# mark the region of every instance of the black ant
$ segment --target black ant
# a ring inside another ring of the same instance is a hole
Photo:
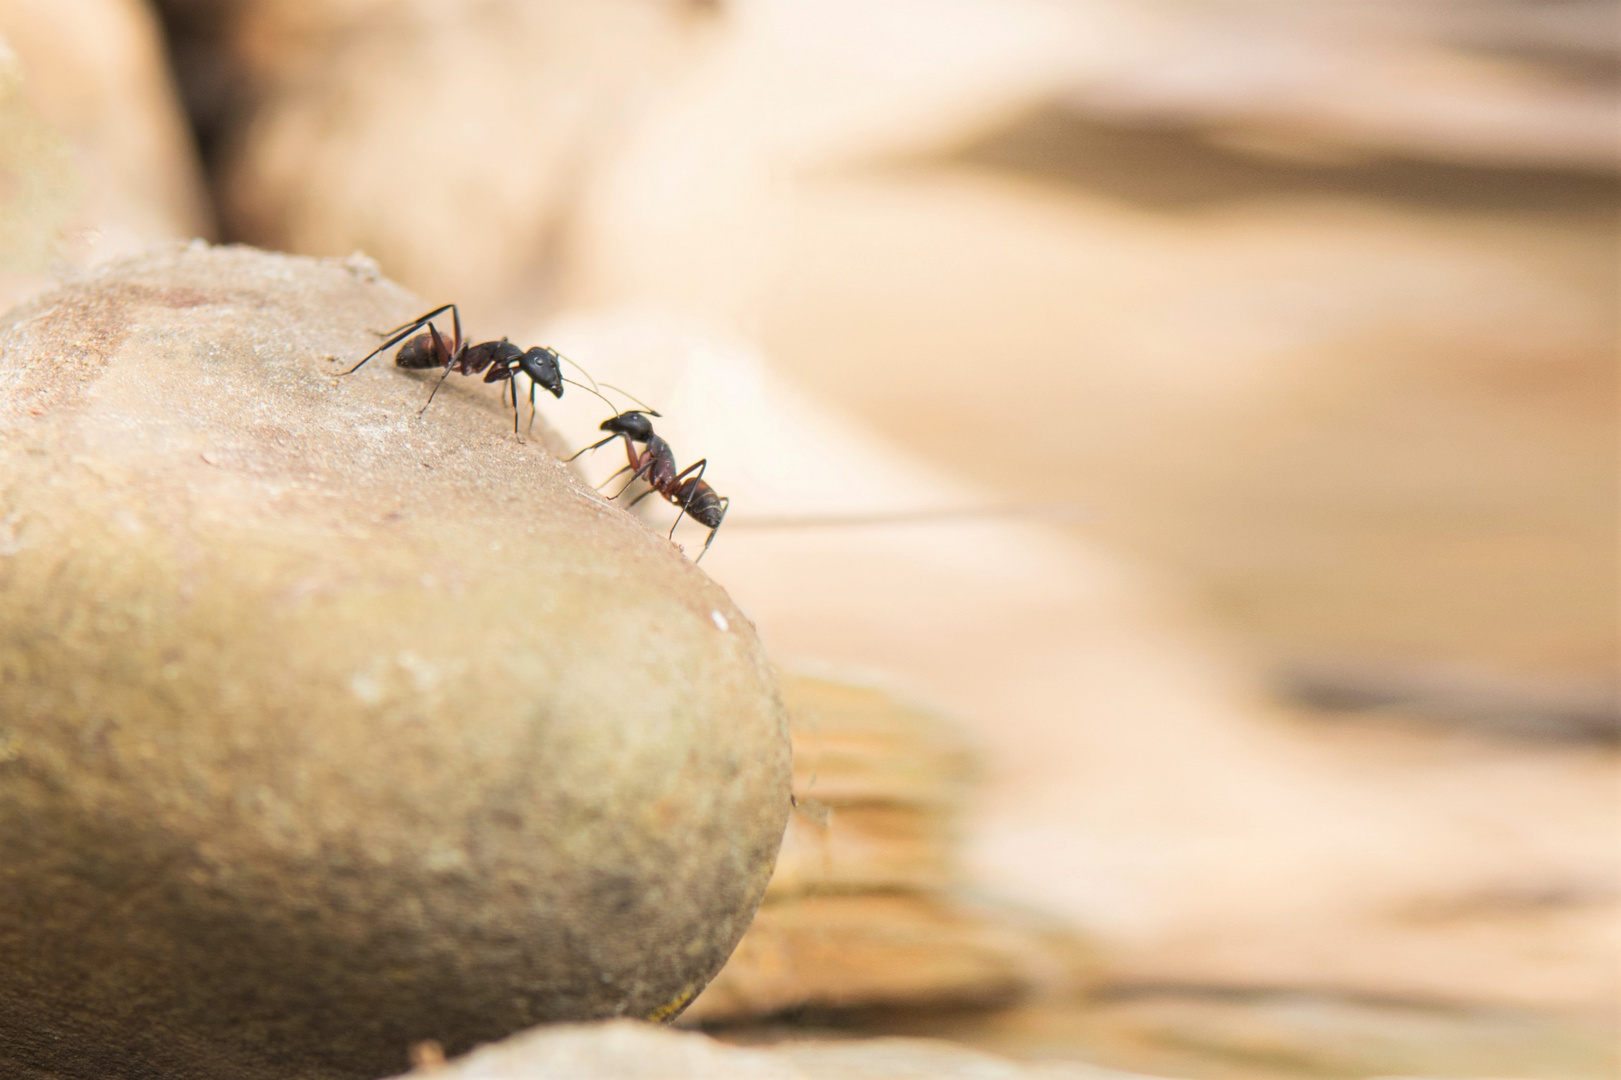
[[[426,325],[428,332],[412,338],[400,348],[395,361],[398,367],[415,370],[444,367],[444,373],[419,413],[425,410],[450,372],[471,375],[486,371],[483,382],[511,382],[519,370],[530,378],[531,429],[535,418],[535,389],[538,385],[560,400],[565,382],[578,386],[584,385],[562,376],[559,361],[568,359],[552,349],[536,345],[525,352],[506,338],[474,344],[463,340],[458,307],[448,303],[382,335],[386,340],[342,375],[351,374],[370,360]],[[448,343],[431,321],[448,310],[452,314],[454,331]],[[514,433],[518,431],[519,409],[516,384],[511,387],[514,410]],[[503,385],[503,404],[508,388]]]
[[[630,503],[630,508],[655,491],[681,511],[669,532],[671,539],[682,515],[689,515],[710,530],[702,549],[694,561],[695,565],[708,550],[729,506],[729,497],[718,496],[702,478],[708,459],[701,459],[678,472],[672,450],[668,443],[654,432],[649,416],[660,416],[654,409],[625,411],[601,423],[598,429],[610,432],[607,437],[577,452],[565,461],[571,461],[583,453],[597,449],[616,438],[624,438],[629,463],[607,478],[604,483],[627,471],[632,471],[632,478],[612,498],[622,495],[637,479],[645,479],[651,488]],[[639,453],[634,446],[637,442],[644,446]]]

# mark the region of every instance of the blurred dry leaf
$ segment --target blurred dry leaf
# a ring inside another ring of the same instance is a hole
[[[944,1003],[998,1005],[1039,991],[1072,991],[1087,978],[1096,958],[1077,932],[1034,919],[1012,907],[963,900],[962,821],[969,808],[969,784],[979,771],[978,754],[962,729],[935,711],[909,702],[869,681],[827,673],[784,677],[782,682],[794,743],[796,796],[813,795],[829,812],[825,825],[794,814],[763,906],[728,964],[683,1017],[689,1023],[737,1022],[805,1008],[928,1007]]]
[[[763,904],[733,958],[682,1018],[700,1024],[736,1021],[809,1008],[840,1009],[886,1005],[935,1006],[949,1004],[1000,1005],[1019,998],[1045,982],[1075,982],[1074,970],[1091,958],[1076,944],[1065,959],[1050,941],[998,910],[925,895],[868,893],[809,897]]]

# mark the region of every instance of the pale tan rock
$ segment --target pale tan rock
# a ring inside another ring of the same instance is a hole
[[[764,888],[788,812],[788,749],[781,703],[753,628],[720,589],[661,537],[580,485],[536,442],[515,437],[494,397],[453,380],[420,418],[425,385],[382,358],[345,380],[334,376],[421,304],[360,261],[324,262],[195,244],[117,264],[15,311],[0,327],[0,947],[0,1071],[68,1077],[374,1077],[404,1067],[408,1044],[436,1038],[453,1054],[543,1020],[672,1015],[696,993],[731,952]]]
[[[769,1053],[729,1046],[697,1033],[677,1032],[642,1023],[620,1020],[594,1025],[564,1025],[533,1030],[492,1045],[440,1067],[413,1071],[411,1077],[438,1080],[808,1080],[803,1073],[787,1061]]]
[[[409,1074],[413,1077],[440,1080],[1126,1080],[1135,1075],[1080,1064],[1060,1063],[1027,1064],[935,1040],[899,1038],[789,1042],[765,1048],[731,1046],[697,1033],[676,1032],[626,1020],[593,1025],[566,1025],[531,1031],[480,1049],[462,1059]]]

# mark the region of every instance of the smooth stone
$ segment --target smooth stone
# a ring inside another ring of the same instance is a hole
[[[436,1048],[424,1048],[422,1067],[408,1075],[414,1080],[1154,1080],[1146,1076],[1075,1062],[1024,1063],[940,1040],[911,1038],[841,1038],[824,1033],[820,1039],[767,1043],[774,1032],[756,1032],[760,1045],[734,1046],[697,1033],[672,1031],[630,1021],[619,1020],[589,1025],[566,1025],[524,1033],[451,1062],[440,1061]]]
[[[423,305],[361,260],[311,260],[192,242],[115,264],[0,318],[0,1074],[32,1077],[293,1080],[381,1076],[404,1069],[410,1044],[433,1038],[454,1054],[542,1021],[674,1016],[720,968],[747,926],[766,884],[790,808],[787,725],[770,666],[747,618],[672,544],[578,482],[538,440],[516,437],[492,389],[456,376],[419,418],[428,382],[380,358],[347,379],[335,376]]]

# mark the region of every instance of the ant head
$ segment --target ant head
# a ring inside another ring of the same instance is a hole
[[[537,346],[530,349],[518,359],[519,368],[537,384],[559,399],[563,393],[563,382],[557,353],[544,347]]]
[[[645,442],[654,434],[651,422],[643,412],[634,410],[622,413],[601,423],[598,429],[623,436],[633,441]]]

